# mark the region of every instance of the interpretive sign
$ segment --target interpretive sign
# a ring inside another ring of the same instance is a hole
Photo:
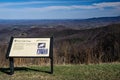
[[[14,63],[13,58],[27,58],[31,57],[30,58],[34,57],[38,58],[36,57],[45,58],[50,58],[51,60],[51,72],[53,72],[53,37],[47,38],[18,38],[12,37],[10,42],[7,54],[7,58],[9,58],[10,62],[11,73],[12,75],[14,70],[11,69],[14,69]]]
[[[13,40],[10,52],[9,57],[49,57],[50,51],[49,53],[50,49],[50,38],[13,38]]]

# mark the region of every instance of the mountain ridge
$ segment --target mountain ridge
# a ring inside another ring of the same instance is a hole
[[[9,27],[23,27],[21,28],[28,27],[33,27],[31,26],[38,27],[45,27],[47,28],[50,27],[48,28],[53,27],[59,27],[57,26],[62,27],[67,27],[80,29],[93,28],[97,27],[104,26],[111,24],[120,23],[120,16],[115,16],[117,17],[102,17],[96,18],[82,19],[75,19],[61,20],[0,20],[0,28]],[[3,26],[5,27],[2,27]]]

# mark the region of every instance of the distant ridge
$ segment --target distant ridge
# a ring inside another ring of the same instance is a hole
[[[36,26],[36,25],[40,27],[42,25],[43,28],[45,26],[50,27],[52,26],[53,27],[59,26],[58,25],[66,27],[77,28],[92,28],[101,26],[105,26],[111,24],[120,23],[120,16],[115,16],[117,17],[100,17],[96,18],[82,19],[50,19],[46,20],[48,19],[42,20],[38,19],[34,20],[11,20],[7,19],[9,20],[5,19],[7,20],[3,19],[0,19],[0,25],[14,26],[19,25],[25,25],[23,26],[27,25],[27,27],[32,26],[30,25],[35,26]]]
[[[113,21],[114,19],[115,21],[118,20],[120,21],[120,16],[115,16],[117,17],[98,17],[85,19],[83,20],[108,20],[106,21],[111,20]]]
[[[40,20],[47,20],[45,21],[50,20],[91,20],[95,19],[93,20],[98,19],[111,19],[120,18],[120,16],[113,16],[111,17],[96,17],[83,19],[0,19],[1,22],[3,20],[6,21],[14,20],[12,21],[17,20],[19,21],[22,20],[26,21],[37,20],[35,21]]]

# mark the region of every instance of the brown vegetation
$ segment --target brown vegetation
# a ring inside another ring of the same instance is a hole
[[[47,29],[45,33],[44,30],[43,28],[43,34],[39,32],[42,29],[30,29],[33,30],[37,30],[33,32],[32,36],[38,36],[39,34],[45,36],[52,35],[56,36],[54,38],[54,63],[57,64],[85,64],[94,63],[111,62],[120,62],[120,24],[114,24],[112,25],[106,26],[101,28],[89,29],[83,30],[65,29],[57,30],[59,29],[54,29],[54,28],[49,30],[46,28]],[[41,58],[36,58],[38,59],[32,58],[16,58],[15,60],[15,64],[16,66],[21,65],[27,65],[36,64],[34,65],[48,64],[50,60],[49,59]],[[7,49],[8,44],[1,44],[0,47],[0,66],[4,66],[9,64],[5,57]],[[30,33],[28,32],[26,34],[28,37]],[[61,34],[58,34],[59,33]]]

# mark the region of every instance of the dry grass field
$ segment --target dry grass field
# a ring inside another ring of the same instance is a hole
[[[107,63],[103,64],[91,64],[87,65],[83,64],[79,65],[55,65],[54,68],[54,73],[52,74],[49,73],[50,69],[50,67],[48,66],[30,66],[22,67],[24,66],[20,67],[15,67],[15,73],[13,75],[9,75],[8,72],[9,72],[9,68],[0,68],[0,80],[120,80],[120,63]]]

